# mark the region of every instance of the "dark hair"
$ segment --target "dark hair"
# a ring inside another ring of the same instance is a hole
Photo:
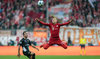
[[[24,31],[23,34],[23,36],[25,32],[26,33],[28,31]]]

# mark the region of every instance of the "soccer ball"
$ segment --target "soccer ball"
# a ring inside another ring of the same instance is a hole
[[[38,6],[43,6],[44,5],[44,1],[43,0],[39,0],[38,2]]]

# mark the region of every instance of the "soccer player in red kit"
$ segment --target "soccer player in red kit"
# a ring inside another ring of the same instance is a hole
[[[53,46],[51,45],[56,44],[63,47],[65,49],[67,49],[67,44],[60,40],[59,35],[60,26],[67,25],[73,20],[71,20],[65,23],[59,24],[61,23],[57,23],[57,19],[55,18],[52,19],[52,23],[47,24],[49,23],[45,23],[36,18],[35,20],[36,20],[40,23],[44,25],[45,25],[49,26],[51,35],[49,42],[42,45],[39,47],[43,47],[45,49],[49,48],[49,46]]]

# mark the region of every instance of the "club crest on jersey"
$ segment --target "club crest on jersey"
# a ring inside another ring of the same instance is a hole
[[[58,27],[58,25],[55,26]]]

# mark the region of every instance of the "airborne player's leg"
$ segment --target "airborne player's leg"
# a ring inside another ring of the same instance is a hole
[[[50,45],[47,43],[48,44],[44,44],[43,48],[46,49],[48,49]]]
[[[43,46],[44,49],[48,49],[53,43],[54,42],[53,38],[50,38],[49,42],[43,44],[39,47],[42,48]]]
[[[64,48],[65,49],[67,49],[67,43],[66,43],[62,41],[60,44],[60,46]]]
[[[44,47],[42,48],[47,49],[48,49],[50,45],[51,44],[45,43],[41,45],[40,48]]]
[[[63,41],[59,40],[61,39],[59,37],[57,43],[56,41],[57,44],[65,49],[67,49],[67,43]]]

